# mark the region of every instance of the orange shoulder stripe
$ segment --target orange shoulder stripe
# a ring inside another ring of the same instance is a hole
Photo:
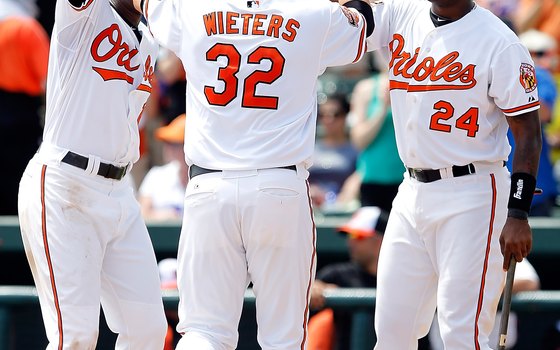
[[[519,111],[523,111],[521,110],[532,108],[540,105],[540,101],[536,101],[525,105],[509,109],[506,109],[502,110],[505,114],[518,112]]]

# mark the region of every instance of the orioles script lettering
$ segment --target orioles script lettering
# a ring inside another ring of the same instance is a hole
[[[428,79],[428,84],[421,85],[410,83],[394,81],[391,82],[391,88],[398,89],[406,89],[410,91],[451,90],[460,90],[469,89],[476,85],[475,72],[475,65],[469,64],[465,66],[459,60],[459,53],[455,51],[450,52],[437,60],[433,57],[427,56],[417,63],[420,50],[420,48],[416,48],[414,54],[404,51],[405,40],[401,34],[393,34],[393,40],[389,45],[391,56],[389,66],[396,79],[400,77],[418,82],[422,82]],[[434,84],[434,82],[440,82],[444,84]]]
[[[117,65],[125,69],[130,72],[136,71],[141,65],[132,66],[131,61],[139,52],[135,47],[131,49],[127,43],[123,42],[121,30],[117,24],[113,24],[100,32],[94,40],[91,47],[91,54],[93,59],[97,62],[105,62],[118,55],[116,61]],[[124,72],[116,70],[97,67],[93,67],[93,70],[100,74],[105,81],[114,79],[123,80],[132,83],[134,79]]]

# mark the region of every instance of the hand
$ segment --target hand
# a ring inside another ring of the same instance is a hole
[[[315,184],[310,184],[310,191],[309,189],[311,199],[312,201],[312,205],[316,208],[320,208],[325,202],[325,191],[319,186]]]
[[[312,285],[311,292],[310,308],[315,310],[324,308],[325,303],[325,299],[323,293],[325,289],[334,288],[338,287],[336,285],[323,282],[319,280],[315,280]]]
[[[532,232],[527,219],[525,220],[508,217],[500,236],[499,240],[502,254],[504,258],[503,263],[503,268],[506,272],[512,255],[517,262],[521,262],[529,253],[532,247]]]

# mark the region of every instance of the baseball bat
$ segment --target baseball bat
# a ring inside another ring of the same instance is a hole
[[[515,259],[512,255],[507,273],[506,282],[504,290],[502,309],[499,332],[498,350],[506,350],[507,330],[508,324],[510,311],[511,307],[511,301],[513,285],[516,263]]]

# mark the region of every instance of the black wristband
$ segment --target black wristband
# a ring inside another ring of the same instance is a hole
[[[370,36],[373,32],[374,28],[374,21],[373,12],[370,4],[365,2],[361,0],[353,0],[346,2],[343,6],[355,9],[363,15],[366,23],[366,37]]]
[[[508,211],[507,216],[521,220],[528,220],[528,212],[527,212],[523,210],[513,208],[509,208]]]
[[[534,176],[528,173],[524,173],[516,172],[511,175],[511,183],[509,200],[508,205],[508,209],[517,209],[529,213],[533,196],[536,186],[536,180]]]

